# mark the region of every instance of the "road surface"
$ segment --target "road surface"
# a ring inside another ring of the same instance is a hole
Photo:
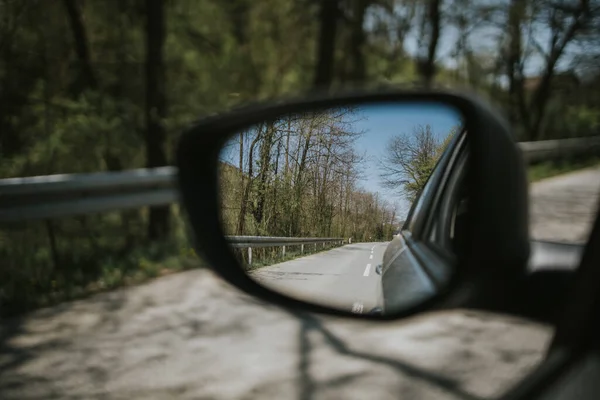
[[[216,277],[208,270],[200,269],[167,276],[140,286],[122,289],[35,312],[25,317],[0,323],[0,398],[4,400],[25,399],[297,399],[478,399],[495,398],[531,371],[542,358],[553,332],[551,327],[512,317],[467,310],[432,313],[389,323],[372,323],[292,313],[245,296]],[[544,217],[560,215],[561,223],[553,226],[554,239],[564,230],[572,233],[565,240],[579,237],[590,225],[584,218],[563,219],[563,213],[592,215],[598,187],[594,175],[585,171],[568,177],[557,177],[587,208],[576,206],[565,207],[561,202],[550,202],[560,184],[536,183],[532,190],[533,232],[545,232],[536,225],[549,223]]]
[[[273,289],[300,299],[359,313],[366,313],[378,306],[379,286],[381,281],[380,276],[375,271],[376,266],[381,263],[387,242],[350,244],[327,251],[314,254],[259,269],[252,273],[252,278]]]
[[[535,239],[540,240],[581,244],[585,242],[590,232],[598,205],[598,200],[600,196],[600,166],[554,177],[534,183],[530,189],[530,235]]]
[[[296,399],[300,400],[353,399],[478,399],[494,397],[527,373],[541,358],[550,338],[552,328],[521,319],[465,310],[430,314],[391,323],[372,323],[292,313],[258,301],[235,290],[208,271],[201,269],[170,275],[136,287],[122,289],[39,311],[22,319],[3,321],[0,325],[0,398],[4,400],[89,399]]]

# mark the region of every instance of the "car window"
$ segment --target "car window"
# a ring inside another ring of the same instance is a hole
[[[439,214],[445,210],[442,210],[442,203],[449,198],[454,191],[459,177],[464,172],[464,166],[461,162],[461,155],[464,153],[466,145],[466,135],[463,133],[457,140],[456,146],[448,149],[449,156],[447,161],[442,170],[442,176],[436,190],[432,195],[433,199],[429,205],[428,212],[424,215],[427,221],[425,229],[425,235],[430,234],[441,220],[445,217]]]
[[[435,190],[438,185],[443,184],[442,179],[447,172],[447,165],[456,158],[455,153],[460,140],[465,136],[464,132],[459,135],[455,135],[449,143],[443,154],[437,162],[435,167],[432,173],[419,196],[412,205],[407,221],[404,228],[407,232],[406,233],[413,236],[419,225],[423,225],[428,219],[431,209],[432,203],[437,192]]]
[[[466,211],[468,188],[466,185],[465,175],[467,164],[467,155],[464,151],[457,161],[455,167],[446,183],[441,196],[433,212],[435,216],[429,236],[429,243],[452,254],[456,254],[455,240],[457,235],[462,231]]]

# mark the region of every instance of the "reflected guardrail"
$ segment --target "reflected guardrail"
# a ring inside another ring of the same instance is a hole
[[[293,246],[300,246],[300,251],[302,255],[305,251],[304,245],[315,245],[315,250],[318,250],[318,245],[322,245],[324,249],[326,244],[337,244],[342,245],[346,242],[350,243],[352,239],[334,238],[310,238],[288,237],[251,236],[225,236],[231,246],[237,248],[248,248],[248,265],[252,265],[252,248],[273,247],[282,247],[282,257],[285,257],[286,253],[286,247]]]

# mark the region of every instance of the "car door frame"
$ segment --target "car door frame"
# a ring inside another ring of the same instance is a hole
[[[436,164],[431,175],[426,182],[423,189],[416,198],[410,210],[405,223],[401,230],[409,235],[411,239],[420,240],[427,234],[427,229],[432,219],[431,210],[437,206],[440,197],[454,168],[457,164],[459,156],[465,149],[467,145],[467,130],[463,130],[454,137]]]
[[[441,252],[424,239],[430,230],[431,222],[435,216],[432,210],[437,211],[443,195],[447,188],[450,179],[454,173],[464,173],[464,168],[457,172],[456,168],[461,162],[461,155],[466,151],[468,144],[466,132],[463,128],[451,141],[436,164],[422,191],[418,195],[413,204],[399,237],[395,238],[390,245],[394,247],[394,253],[383,263],[381,277],[381,296],[379,301],[384,312],[391,305],[396,308],[401,304],[405,307],[414,302],[422,301],[421,296],[430,296],[444,289],[449,282],[457,262],[457,258],[448,253]],[[420,285],[426,289],[413,299],[398,298],[396,291],[400,291],[398,279],[393,275],[403,268],[412,268],[419,277]],[[414,226],[415,230],[410,230]]]

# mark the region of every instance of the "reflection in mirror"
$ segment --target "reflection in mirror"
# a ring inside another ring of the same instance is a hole
[[[291,297],[329,307],[360,313],[388,314],[403,311],[433,296],[452,273],[451,261],[457,250],[465,208],[464,190],[460,190],[464,167],[463,124],[461,113],[447,105],[435,103],[369,103],[286,115],[251,126],[231,138],[222,150],[220,158],[220,198],[223,229],[241,264],[250,277],[262,285]],[[430,249],[430,243],[436,244],[437,252]]]

